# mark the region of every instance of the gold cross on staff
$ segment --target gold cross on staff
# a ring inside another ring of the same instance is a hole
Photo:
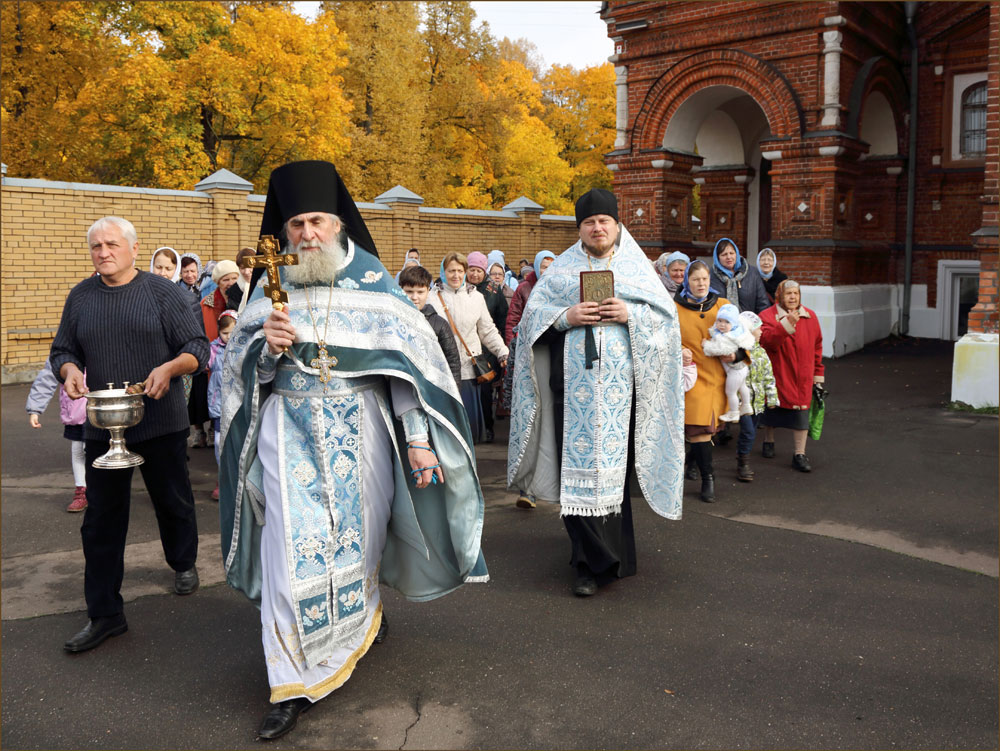
[[[257,255],[244,257],[240,262],[241,268],[266,268],[269,283],[263,286],[263,290],[271,300],[273,308],[280,309],[287,306],[288,296],[281,286],[280,278],[277,267],[284,265],[298,265],[298,258],[297,254],[278,254],[278,243],[275,237],[270,235],[260,236],[257,246]]]

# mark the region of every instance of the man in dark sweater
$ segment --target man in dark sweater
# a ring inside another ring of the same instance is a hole
[[[145,458],[140,470],[155,509],[166,561],[175,571],[174,589],[177,594],[190,594],[199,586],[195,564],[198,540],[193,496],[186,461],[187,413],[180,376],[206,367],[210,347],[183,291],[168,280],[133,268],[139,245],[132,223],[117,217],[104,217],[93,224],[87,235],[92,261],[98,274],[76,285],[68,296],[50,354],[51,367],[73,400],[92,390],[103,390],[110,382],[120,389],[126,381],[144,384],[144,418],[124,433],[129,448]],[[92,462],[107,450],[110,434],[87,423],[84,431],[88,506],[81,530],[85,560],[85,594],[90,622],[63,646],[69,652],[84,652],[127,630],[120,591],[124,570],[124,554],[128,525],[132,469],[95,469]]]

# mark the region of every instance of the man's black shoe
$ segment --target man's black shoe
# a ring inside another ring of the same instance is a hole
[[[487,429],[485,433],[485,442],[490,443],[494,442],[495,438],[494,431],[491,429]]]
[[[382,644],[386,639],[389,628],[387,619],[383,611],[380,625],[373,640],[375,644]]]
[[[292,730],[295,726],[299,715],[311,708],[312,702],[305,698],[301,697],[280,702],[274,705],[265,715],[258,733],[258,737],[263,740],[273,740],[283,736]]]
[[[193,567],[186,571],[175,573],[174,589],[176,594],[181,595],[188,595],[196,591],[199,585],[199,577],[196,567]]]
[[[592,577],[587,575],[579,575],[576,580],[572,589],[574,595],[581,597],[587,597],[596,594],[598,587],[596,580]]]
[[[114,616],[102,617],[91,619],[84,628],[64,644],[64,648],[67,652],[76,653],[83,652],[96,647],[109,638],[123,634],[128,630],[127,623],[123,613]]]

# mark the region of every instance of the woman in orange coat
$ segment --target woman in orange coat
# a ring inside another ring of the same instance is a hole
[[[675,297],[683,347],[691,350],[697,370],[697,382],[685,395],[685,438],[691,444],[687,462],[696,464],[700,470],[702,482],[700,497],[703,502],[715,501],[711,438],[719,428],[719,416],[727,411],[727,402],[724,390],[726,375],[719,358],[704,355],[701,342],[709,338],[708,329],[714,324],[719,308],[729,302],[710,287],[710,269],[702,261],[694,261],[687,266],[683,285]]]

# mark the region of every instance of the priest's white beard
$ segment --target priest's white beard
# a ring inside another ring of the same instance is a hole
[[[346,249],[337,239],[324,243],[318,243],[321,250],[303,252],[304,241],[300,241],[294,248],[288,246],[285,251],[298,254],[299,264],[284,268],[284,278],[292,284],[303,285],[314,283],[332,283],[338,270],[343,267],[346,259]],[[309,245],[315,245],[317,241],[311,241]]]

